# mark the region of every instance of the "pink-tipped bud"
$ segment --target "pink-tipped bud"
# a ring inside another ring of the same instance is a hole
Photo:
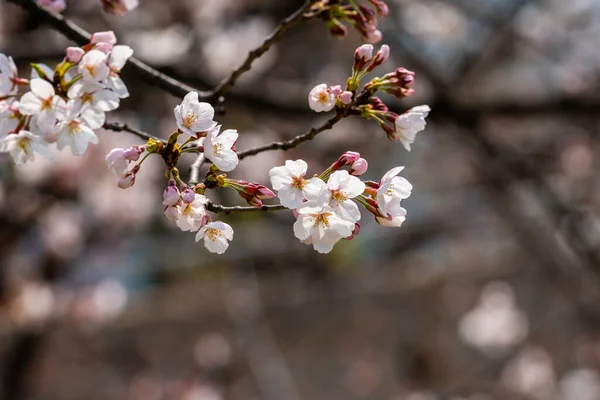
[[[82,48],[78,47],[68,47],[66,50],[66,56],[69,61],[73,63],[76,63],[80,61],[85,52]]]
[[[360,158],[360,154],[356,152],[348,151],[347,151],[341,156],[340,156],[338,160],[332,164],[329,168],[330,171],[336,171],[347,165],[351,165],[357,160]]]
[[[375,190],[379,189],[380,185],[380,183],[379,182],[371,181],[364,181],[366,187],[375,189]]]
[[[117,39],[113,31],[104,31],[100,32],[97,32],[91,35],[90,43],[96,44],[101,43],[106,43],[110,45],[111,47],[117,43]]]
[[[353,72],[362,72],[365,68],[368,62],[372,59],[373,55],[373,46],[370,44],[365,44],[360,46],[355,50],[353,66]]]
[[[54,12],[59,13],[65,10],[66,8],[66,4],[65,0],[38,0],[38,4],[42,7],[50,11]]]
[[[343,91],[339,96],[339,98],[342,103],[346,105],[350,104],[352,101],[353,94],[349,91]]]
[[[351,167],[350,171],[350,175],[359,176],[363,174],[367,171],[368,167],[368,163],[366,159],[362,158],[360,158],[354,162]]]
[[[336,97],[340,95],[343,91],[340,85],[330,86],[329,90],[332,95],[336,96]]]
[[[128,172],[118,180],[117,186],[122,189],[125,189],[130,187],[134,185],[135,181],[135,174],[132,172]]]
[[[173,221],[177,221],[179,218],[181,211],[179,205],[170,205],[165,207],[164,212],[165,216],[170,220]]]
[[[275,198],[276,197],[275,193],[270,190],[270,189],[262,185],[258,185],[258,186],[255,197],[262,200]]]
[[[348,31],[347,29],[339,20],[335,19],[331,19],[326,22],[326,24],[329,30],[331,35],[336,38],[343,38],[347,35]]]
[[[196,196],[195,192],[191,189],[186,187],[182,193],[181,197],[184,203],[189,204],[190,204],[194,201]]]
[[[387,17],[389,13],[389,9],[387,4],[384,1],[380,0],[369,0],[370,3],[375,7],[377,14],[381,17]]]
[[[375,44],[381,41],[382,39],[382,32],[376,29],[375,30],[367,32],[363,37],[366,43]]]
[[[370,98],[369,99],[369,103],[371,106],[373,110],[387,112],[390,110],[388,108],[379,97],[372,97]]]
[[[180,193],[176,185],[174,180],[170,180],[168,185],[165,189],[163,193],[163,200],[162,204],[168,206],[172,206],[176,204],[180,201]]]
[[[124,158],[129,161],[137,161],[145,149],[145,147],[143,146],[136,146],[138,145],[130,147],[124,150],[123,155]]]
[[[110,53],[110,50],[111,52],[113,46],[108,43],[104,42],[100,42],[96,44],[95,44],[93,48],[93,49],[98,50],[106,54]]]

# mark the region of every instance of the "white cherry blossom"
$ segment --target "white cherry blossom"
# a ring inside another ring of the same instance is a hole
[[[107,61],[107,55],[99,50],[93,49],[86,53],[81,59],[78,68],[79,73],[83,76],[84,81],[95,82],[100,82],[106,80],[110,71]]]
[[[305,179],[308,166],[306,162],[300,159],[295,161],[287,160],[284,166],[274,167],[269,172],[272,188],[278,192],[278,196],[282,205],[291,209],[295,209],[301,206],[306,197],[313,199],[317,198],[325,184],[321,179],[317,178]]]
[[[342,218],[329,206],[323,206],[319,207],[302,207],[297,210],[298,214],[298,218],[293,227],[295,236],[300,240],[308,244],[312,244],[314,249],[320,253],[329,253],[337,242],[343,238],[351,236],[355,228],[355,223]]]
[[[48,147],[48,144],[40,137],[22,129],[18,134],[10,134],[0,142],[0,152],[9,153],[18,167],[29,161],[34,159],[34,153],[37,153],[49,159],[53,157]]]
[[[209,131],[206,138],[203,143],[204,147],[204,155],[222,171],[227,172],[234,170],[239,162],[238,156],[232,148],[238,138],[239,135],[236,130],[230,129],[226,130],[219,134],[220,126],[217,126]]]
[[[180,215],[176,222],[177,226],[183,231],[196,231],[206,223],[207,213],[205,206],[209,200],[204,196],[199,194],[195,194],[195,198],[193,202],[188,204],[182,203]]]
[[[233,240],[233,236],[234,232],[231,226],[221,221],[217,221],[206,224],[199,230],[196,236],[196,242],[203,238],[205,247],[212,253],[223,254],[227,249],[229,245],[229,241]]]
[[[16,94],[18,90],[17,82],[18,78],[18,72],[15,64],[12,58],[0,53],[0,97],[3,96]]]
[[[30,82],[31,91],[24,94],[19,103],[19,111],[25,115],[32,115],[36,116],[37,125],[41,131],[46,131],[54,126],[58,115],[63,115],[66,109],[66,104],[60,97],[56,95],[53,86],[48,82],[42,79],[32,79]]]
[[[114,46],[109,56],[108,63],[110,71],[107,81],[107,86],[115,92],[121,98],[125,98],[129,96],[128,90],[125,84],[122,80],[119,75],[122,69],[125,65],[127,61],[133,54],[133,49],[128,46],[122,45]]]
[[[428,115],[430,111],[430,106],[425,105],[415,107],[395,119],[395,130],[396,136],[393,138],[400,141],[407,151],[411,150],[411,145],[414,141],[417,133],[425,129],[426,123],[425,119]]]
[[[71,111],[64,120],[57,125],[58,138],[57,147],[60,150],[67,146],[71,147],[72,154],[78,156],[83,155],[87,149],[89,143],[98,144],[98,138],[92,129],[84,122],[82,118],[75,116],[72,111]]]
[[[209,103],[203,102],[199,102],[197,92],[189,92],[184,98],[182,103],[174,108],[174,113],[178,127],[182,132],[194,137],[196,136],[196,133],[208,130],[216,124],[213,120],[214,114],[214,109]]]
[[[404,208],[400,206],[400,203],[392,203],[387,206],[387,218],[380,216],[376,216],[377,223],[383,226],[388,227],[400,227],[403,223],[405,221],[407,212]]]
[[[412,186],[404,177],[397,176],[405,167],[395,167],[386,173],[382,178],[380,182],[380,186],[377,190],[377,204],[383,215],[387,215],[397,211],[397,205],[399,205],[401,200],[408,198],[410,195],[412,190]]]
[[[118,108],[120,100],[117,93],[107,89],[102,85],[97,83],[77,81],[69,88],[67,95],[70,99],[67,105],[71,112],[81,114],[81,118],[88,124],[90,128],[95,129],[101,128],[105,120],[105,112],[111,111]]]
[[[316,86],[309,92],[308,99],[309,107],[313,110],[317,112],[327,112],[331,110],[335,107],[336,101],[336,96],[332,93],[327,85],[323,83]]]
[[[365,189],[365,184],[358,178],[349,174],[347,170],[338,170],[331,175],[327,183],[327,194],[329,206],[343,219],[353,222],[359,222],[361,215],[358,206],[352,199],[362,194]]]
[[[0,108],[0,140],[4,139],[10,132],[17,128],[21,117],[21,115],[18,109],[18,101],[16,101],[11,104],[6,103],[3,107]]]

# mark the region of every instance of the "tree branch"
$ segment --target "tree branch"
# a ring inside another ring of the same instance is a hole
[[[238,78],[244,73],[250,70],[253,62],[259,58],[271,48],[273,44],[279,41],[285,32],[300,21],[303,17],[303,15],[311,6],[317,0],[307,0],[300,8],[288,17],[281,21],[275,30],[263,42],[260,46],[249,52],[246,58],[242,64],[231,72],[230,76],[226,78],[210,93],[209,98],[214,101],[229,91],[235,84]]]
[[[162,142],[166,144],[166,141],[162,139],[140,130],[135,128],[130,127],[126,124],[113,122],[105,122],[103,126],[104,129],[111,130],[117,132],[121,132],[123,131],[131,133],[141,138],[146,141],[152,139],[158,142]]]
[[[227,214],[235,213],[258,212],[276,211],[283,210],[287,210],[287,208],[279,204],[275,205],[264,205],[261,207],[253,207],[249,206],[245,207],[241,206],[230,206],[230,207],[219,205],[210,202],[206,204],[206,209],[212,212],[217,213],[223,213]]]
[[[279,142],[273,142],[269,144],[260,146],[243,151],[238,154],[239,159],[241,159],[267,151],[280,149],[285,151],[296,147],[302,143],[313,139],[320,133],[331,128],[345,116],[345,112],[337,112],[336,115],[328,120],[320,126],[311,128],[307,133],[297,136],[291,140]]]

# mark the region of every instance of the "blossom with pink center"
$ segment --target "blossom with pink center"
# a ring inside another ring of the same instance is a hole
[[[425,129],[426,123],[425,119],[428,115],[431,109],[426,105],[422,105],[413,108],[395,119],[395,134],[393,138],[395,140],[399,140],[408,152],[411,150],[411,145],[415,140],[417,133]]]
[[[331,110],[335,107],[336,101],[336,96],[332,93],[330,89],[327,85],[323,83],[316,86],[309,92],[308,99],[309,107],[313,110],[317,112],[327,112]]]
[[[78,156],[83,155],[87,149],[89,143],[96,144],[98,143],[98,138],[92,129],[79,117],[71,114],[57,125],[58,138],[57,147],[60,150],[67,146],[71,147],[72,154]]]
[[[379,184],[376,195],[377,203],[382,215],[388,215],[396,211],[398,206],[402,200],[408,198],[410,195],[412,190],[412,186],[404,177],[397,176],[405,167],[395,167],[386,173],[382,178]]]
[[[3,107],[0,107],[0,140],[1,140],[16,129],[22,117],[22,116],[18,109],[19,105],[18,100],[10,104],[8,103],[3,103]]]
[[[287,160],[284,166],[275,167],[271,169],[269,173],[271,184],[274,190],[278,192],[278,196],[282,205],[291,209],[295,209],[301,206],[307,197],[316,198],[325,184],[321,179],[317,178],[305,179],[308,166],[304,160],[297,160],[295,161]]]
[[[79,73],[82,75],[84,81],[93,82],[102,82],[106,80],[109,75],[110,70],[107,62],[108,58],[105,53],[97,49],[93,49],[86,53],[81,59],[78,68]]]
[[[108,89],[98,83],[77,81],[68,90],[67,95],[69,98],[68,107],[76,113],[80,113],[83,120],[93,129],[97,129],[103,126],[105,119],[105,112],[116,110],[119,106],[120,100],[118,94]]]
[[[231,226],[221,221],[216,221],[207,224],[199,230],[196,236],[196,242],[204,238],[204,244],[208,251],[218,254],[223,254],[229,246],[229,241],[233,240],[234,231]]]
[[[42,79],[31,79],[30,86],[31,91],[24,94],[19,103],[19,110],[22,114],[36,116],[36,120],[38,127],[42,130],[46,130],[52,128],[56,122],[57,116],[65,114],[66,108],[66,103],[59,96],[55,95],[54,87],[48,82]]]
[[[178,127],[182,132],[193,137],[197,136],[197,133],[209,130],[216,124],[213,120],[214,114],[214,108],[208,103],[198,101],[198,92],[189,92],[184,98],[182,103],[174,108],[174,113]]]
[[[314,249],[320,253],[329,253],[337,242],[344,238],[352,236],[355,227],[355,223],[342,218],[330,207],[325,205],[318,207],[302,207],[297,210],[298,218],[293,227],[295,236],[301,241],[308,244],[312,244]]]
[[[12,156],[13,160],[18,167],[30,160],[34,160],[34,154],[37,153],[51,160],[52,155],[48,147],[48,144],[40,137],[26,130],[22,130],[17,134],[11,134],[5,137],[0,143],[0,152],[4,153],[8,153]]]
[[[178,227],[183,231],[196,231],[206,223],[207,216],[206,205],[208,203],[208,199],[204,196],[196,193],[194,200],[190,203],[183,203],[181,206],[181,210],[180,215],[176,222]]]
[[[336,214],[341,218],[354,223],[360,221],[361,215],[358,206],[352,199],[361,195],[365,190],[365,184],[358,178],[349,174],[347,170],[339,170],[331,174],[325,186],[319,194],[306,196],[309,204],[321,205],[325,204],[329,205]]]

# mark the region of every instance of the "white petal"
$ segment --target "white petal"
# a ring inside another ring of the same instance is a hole
[[[105,119],[105,115],[104,111],[98,109],[93,107],[85,106],[81,111],[81,119],[92,129],[97,129],[103,126]]]
[[[403,166],[399,166],[391,169],[382,177],[381,182],[383,182],[389,180],[399,174],[404,168]]]
[[[290,186],[284,186],[278,191],[278,196],[282,205],[287,208],[295,209],[301,206],[303,202],[304,198],[303,192],[294,187]]]
[[[109,90],[102,90],[94,93],[93,96],[94,102],[96,107],[103,111],[111,111],[117,109],[120,101],[119,97],[116,93]]]
[[[118,76],[109,76],[109,77],[107,81],[109,87],[121,98],[125,98],[129,97],[129,93],[127,88],[125,84],[122,79]]]
[[[53,86],[48,81],[41,79],[37,78],[30,81],[30,87],[32,92],[36,94],[39,98],[45,99],[53,97],[55,93]]]
[[[294,236],[300,240],[306,240],[310,236],[313,225],[314,227],[315,220],[312,216],[306,215],[300,215],[297,221],[293,224]]]
[[[293,176],[300,177],[298,176],[303,176],[306,174],[308,166],[306,162],[304,160],[300,159],[295,161],[288,160],[285,162],[285,166]]]
[[[33,115],[37,113],[41,110],[42,102],[40,98],[32,92],[26,92],[21,98],[19,105],[19,110],[22,114],[29,115]]]
[[[109,65],[114,68],[120,71],[124,66],[127,61],[133,54],[133,50],[131,47],[124,45],[115,45],[112,49],[109,60]]]
[[[218,157],[214,157],[211,160],[221,171],[226,172],[233,171],[237,167],[239,160],[237,154],[233,150],[229,149],[230,150],[223,150]],[[210,159],[206,153],[204,154]]]
[[[231,148],[237,140],[239,136],[239,135],[236,130],[232,129],[228,129],[224,131],[217,137],[217,143],[221,143],[225,148]]]
[[[281,189],[283,186],[287,186],[291,184],[293,180],[286,167],[282,166],[277,167],[273,167],[269,172],[270,179],[273,189],[277,191]]]

